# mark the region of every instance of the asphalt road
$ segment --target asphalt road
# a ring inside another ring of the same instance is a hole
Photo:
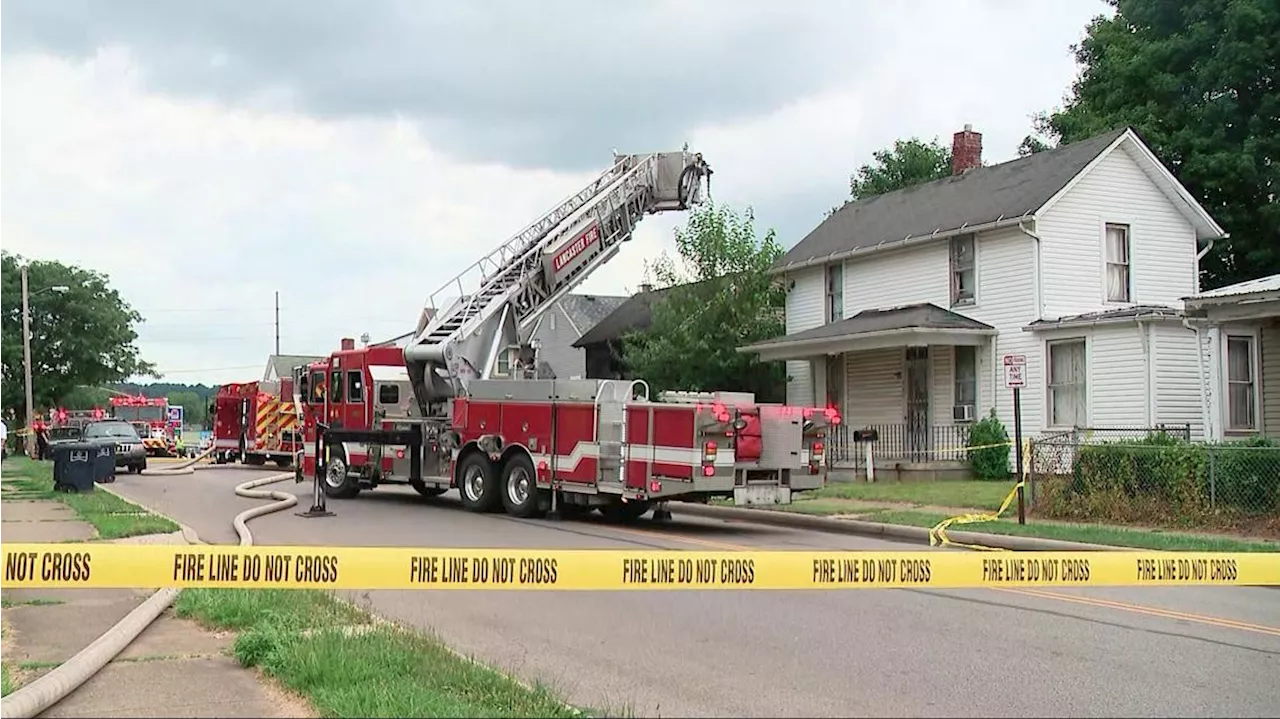
[[[583,592],[381,591],[359,593],[372,610],[390,619],[433,630],[456,649],[521,676],[555,686],[577,705],[647,716],[1072,716],[1280,716],[1280,592],[1270,588],[1172,588],[778,591]],[[305,519],[283,511],[251,522],[257,544],[361,546],[716,549],[787,548],[895,550],[921,547],[872,539],[682,517],[667,525],[610,526],[591,521],[551,522],[466,513],[448,496],[429,501],[399,488],[364,493],[356,500],[330,501],[333,518]],[[231,517],[254,503],[234,496],[233,487],[259,472],[212,469],[177,477],[120,476],[113,489],[193,527],[207,542],[234,543]],[[273,485],[300,495],[300,511],[309,505],[309,485]]]

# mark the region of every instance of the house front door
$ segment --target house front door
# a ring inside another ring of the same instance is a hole
[[[904,378],[905,400],[905,451],[910,461],[926,461],[929,448],[930,433],[929,428],[929,364],[928,347],[907,347],[906,354]]]

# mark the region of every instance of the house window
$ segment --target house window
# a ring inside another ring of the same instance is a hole
[[[500,377],[507,377],[511,376],[515,362],[517,348],[508,348],[501,351],[497,358],[494,374]]]
[[[1256,384],[1254,354],[1254,338],[1250,336],[1228,336],[1226,341],[1227,353],[1228,413],[1228,430],[1255,430],[1257,426],[1256,397],[1255,390]]]
[[[830,356],[826,357],[826,385],[827,391],[826,406],[836,408],[842,416],[844,412],[845,378],[845,354]]]
[[[954,351],[954,410],[953,419],[958,422],[967,422],[973,420],[977,401],[977,356],[976,347],[970,346],[955,346]]]
[[[843,264],[835,264],[827,267],[826,272],[826,323],[843,320]]]
[[[1050,427],[1087,427],[1086,396],[1086,344],[1084,338],[1049,342],[1048,394]]]
[[[1114,224],[1107,224],[1105,228],[1106,260],[1106,298],[1108,302],[1126,303],[1131,301],[1130,244],[1128,225]]]
[[[975,301],[976,278],[975,265],[975,236],[971,234],[952,238],[950,247],[951,306],[973,305]]]

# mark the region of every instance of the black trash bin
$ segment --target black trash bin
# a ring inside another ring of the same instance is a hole
[[[94,470],[94,481],[98,483],[111,483],[115,481],[116,466],[115,462],[116,448],[115,443],[105,442],[98,445],[95,453]]]
[[[93,492],[94,486],[95,472],[98,446],[94,443],[78,442],[70,442],[57,444],[52,448],[54,463],[54,491],[75,492]]]

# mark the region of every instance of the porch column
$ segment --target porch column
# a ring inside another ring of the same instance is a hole
[[[1221,325],[1214,324],[1206,328],[1209,342],[1208,358],[1206,364],[1206,390],[1208,401],[1208,415],[1205,419],[1206,425],[1204,429],[1206,441],[1222,441],[1224,437],[1225,387],[1223,380],[1223,370],[1225,347]]]

